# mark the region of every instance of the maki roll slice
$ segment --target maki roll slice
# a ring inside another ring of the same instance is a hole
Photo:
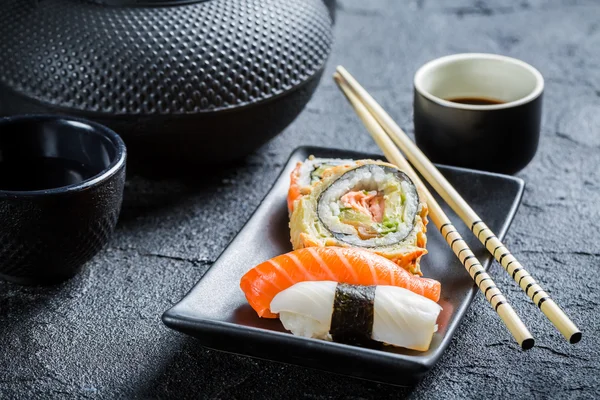
[[[394,165],[380,161],[370,160],[361,160],[327,168],[318,182],[313,183],[310,192],[295,201],[290,219],[291,239],[294,249],[329,246],[356,247],[366,249],[389,259],[401,267],[416,275],[422,275],[419,264],[421,256],[427,253],[426,242],[427,206],[417,188],[408,176]]]
[[[342,165],[350,165],[354,164],[354,160],[348,159],[326,158],[317,158],[312,155],[303,162],[298,162],[295,168],[290,175],[290,186],[287,199],[288,209],[290,213],[293,211],[295,201],[311,192],[313,185],[321,181],[326,174],[326,171],[332,167]]]

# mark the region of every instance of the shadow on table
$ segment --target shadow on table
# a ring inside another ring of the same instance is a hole
[[[186,170],[179,173],[166,176],[157,176],[149,177],[138,175],[128,175],[124,193],[124,198],[118,225],[129,226],[139,217],[160,212],[164,210],[176,207],[191,197],[212,194],[220,187],[225,186],[224,182],[234,177],[240,169],[248,168],[250,164],[248,160],[243,159],[218,168],[205,167],[194,170]]]
[[[14,351],[19,352],[32,350],[28,346],[30,345],[28,335],[32,326],[37,326],[51,323],[51,313],[48,312],[48,305],[53,299],[64,295],[65,291],[71,290],[68,282],[51,286],[31,285],[33,286],[22,285],[0,280],[0,340],[7,338],[19,338],[18,344],[24,349],[8,348],[3,348],[0,350],[9,352]]]
[[[290,365],[254,359],[202,348],[194,338],[182,336],[180,348],[162,368],[157,368],[158,372],[139,392],[139,398],[181,399],[216,398],[239,399],[296,398],[353,399],[376,398],[380,399],[389,398],[399,399],[408,397],[414,388],[393,386],[356,379],[321,371]]]

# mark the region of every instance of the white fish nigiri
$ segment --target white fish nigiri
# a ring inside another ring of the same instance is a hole
[[[434,333],[437,329],[436,321],[442,308],[435,302],[425,297],[399,287],[382,285],[375,288],[371,339],[391,345],[421,351],[428,350]],[[274,297],[270,305],[271,312],[278,314],[281,321],[285,328],[294,334],[300,336],[331,340],[330,330],[331,326],[337,287],[338,283],[333,281],[302,281],[279,293]]]

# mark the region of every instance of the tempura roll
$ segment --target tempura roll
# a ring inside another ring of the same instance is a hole
[[[371,160],[361,160],[350,163],[328,168],[321,180],[313,185],[309,193],[296,200],[290,221],[291,239],[294,249],[309,247],[335,246],[364,248],[389,259],[414,274],[421,275],[419,260],[426,252],[426,240],[427,208],[417,188],[408,176],[392,164]]]

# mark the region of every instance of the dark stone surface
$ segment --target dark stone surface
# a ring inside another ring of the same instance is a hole
[[[335,48],[320,88],[301,116],[284,133],[245,160],[222,171],[207,171],[185,181],[153,182],[133,177],[127,185],[122,217],[110,246],[85,267],[82,273],[70,281],[52,288],[22,287],[0,282],[0,398],[267,398],[447,398],[600,398],[600,331],[598,294],[600,254],[600,89],[600,5],[594,0],[523,0],[492,6],[480,1],[456,0],[450,2],[381,0],[377,1],[345,0],[338,6]],[[198,346],[194,339],[167,329],[159,317],[199,279],[253,212],[294,147],[313,143],[369,151],[378,151],[329,77],[336,64],[343,64],[364,84],[401,125],[411,131],[412,76],[419,65],[437,56],[466,51],[488,51],[519,57],[538,67],[547,80],[542,137],[539,150],[531,164],[518,175],[528,182],[524,200],[506,240],[513,252],[581,328],[585,336],[578,345],[569,345],[496,264],[491,273],[537,339],[536,348],[521,352],[482,296],[478,295],[447,352],[431,373],[414,388],[400,388],[206,350]]]

